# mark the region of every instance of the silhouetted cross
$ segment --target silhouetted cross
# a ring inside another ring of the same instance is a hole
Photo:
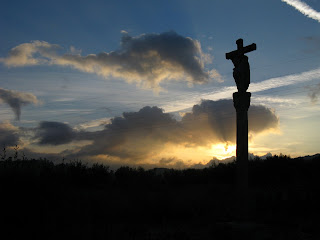
[[[256,50],[256,44],[253,44],[243,47],[243,39],[238,39],[236,42],[237,46],[237,50],[227,53],[226,54],[226,59],[231,59],[234,65],[233,74],[237,87],[238,92],[233,93],[233,97],[234,107],[236,108],[237,136],[236,140],[237,146],[236,152],[237,176],[237,209],[236,214],[238,218],[246,221],[248,214],[248,194],[249,190],[248,186],[248,110],[250,106],[250,101],[251,93],[247,92],[250,82],[250,67],[248,57],[244,54]]]
[[[230,59],[233,60],[235,58],[245,54],[246,53],[256,50],[256,44],[254,43],[245,47],[243,47],[243,39],[238,39],[236,42],[237,46],[237,50],[231,51],[233,52],[226,53],[226,59]]]

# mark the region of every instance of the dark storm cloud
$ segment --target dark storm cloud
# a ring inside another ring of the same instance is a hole
[[[19,45],[11,50],[7,58],[1,58],[0,61],[9,66],[20,66],[44,64],[53,64],[73,67],[81,71],[93,73],[107,77],[111,76],[124,79],[129,82],[135,82],[144,87],[158,88],[161,81],[170,79],[181,80],[186,80],[192,83],[206,83],[210,78],[214,78],[221,82],[220,74],[214,69],[206,71],[204,67],[205,63],[211,63],[211,56],[203,53],[201,47],[200,42],[191,38],[182,36],[172,31],[159,34],[154,33],[141,35],[136,37],[131,37],[126,33],[122,36],[120,49],[108,53],[104,52],[97,54],[90,54],[84,57],[72,50],[70,54],[60,55],[56,53],[59,46],[45,42],[40,41],[36,41]]]
[[[125,112],[122,117],[118,117],[111,119],[111,123],[106,125],[104,130],[93,133],[89,133],[87,140],[93,140],[92,144],[82,148],[78,154],[90,156],[91,155],[105,154],[122,158],[138,159],[146,157],[153,151],[158,151],[161,146],[167,142],[179,142],[183,141],[184,135],[179,123],[170,114],[162,112],[164,111],[157,107],[150,107],[148,106],[141,109],[137,112]],[[86,132],[81,132],[81,139],[85,139]]]
[[[14,146],[18,144],[19,140],[19,135],[18,128],[14,127],[14,126],[7,122],[0,122],[0,145],[1,149],[3,146]]]
[[[1,101],[9,105],[13,111],[15,115],[17,120],[21,119],[20,118],[21,112],[21,107],[31,104],[38,104],[39,102],[36,96],[30,93],[16,91],[0,88],[0,103]]]
[[[65,144],[69,143],[74,140],[76,136],[76,132],[67,124],[59,122],[52,122],[42,121],[44,122],[40,122],[39,126],[35,129],[35,138],[38,139],[38,144],[41,145],[58,145]]]
[[[93,140],[92,144],[84,146],[78,152],[71,154],[70,152],[70,157],[81,157],[85,156],[106,155],[123,159],[129,159],[133,161],[149,158],[166,148],[166,144],[176,144],[184,147],[209,146],[216,143],[227,142],[235,143],[236,136],[235,113],[232,100],[222,100],[216,101],[204,100],[198,105],[194,105],[191,113],[185,114],[181,121],[177,121],[171,114],[165,113],[159,107],[145,107],[136,112],[131,112],[123,113],[123,117],[117,117],[111,120],[111,123],[105,125],[105,129],[95,132],[87,132],[83,131],[67,135],[65,141],[69,142],[73,140]],[[249,131],[254,134],[276,128],[278,127],[279,122],[278,118],[271,109],[261,106],[251,105],[249,112]]]

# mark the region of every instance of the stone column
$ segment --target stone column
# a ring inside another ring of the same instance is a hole
[[[234,106],[236,110],[237,133],[237,137],[236,162],[236,178],[237,204],[237,217],[241,220],[246,220],[248,216],[248,111],[250,103],[251,92],[234,92],[233,97]]]

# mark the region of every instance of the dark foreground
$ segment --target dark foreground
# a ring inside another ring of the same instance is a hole
[[[87,166],[79,162],[55,165],[47,160],[10,160],[0,161],[0,239],[17,239],[29,237],[47,239],[207,239],[320,239],[319,200],[320,158],[305,160],[294,159],[284,156],[275,156],[266,160],[255,159],[249,163],[250,194],[248,219],[241,221],[235,215],[236,198],[234,187],[235,163],[222,164],[201,170],[190,169],[181,171],[175,170],[148,170],[123,167],[114,172],[102,165]]]

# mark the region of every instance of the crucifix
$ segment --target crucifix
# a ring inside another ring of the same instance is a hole
[[[236,151],[236,166],[237,178],[236,176],[237,194],[238,199],[237,202],[237,214],[240,219],[246,219],[248,212],[248,207],[247,203],[248,195],[248,110],[250,106],[250,101],[251,93],[247,92],[250,82],[250,68],[247,56],[243,54],[256,50],[256,44],[253,44],[243,47],[243,39],[238,39],[236,42],[237,46],[237,50],[227,53],[226,54],[226,59],[230,60],[234,63],[233,76],[237,86],[238,92],[233,93],[233,101],[236,111],[237,133],[236,142],[237,146]]]

